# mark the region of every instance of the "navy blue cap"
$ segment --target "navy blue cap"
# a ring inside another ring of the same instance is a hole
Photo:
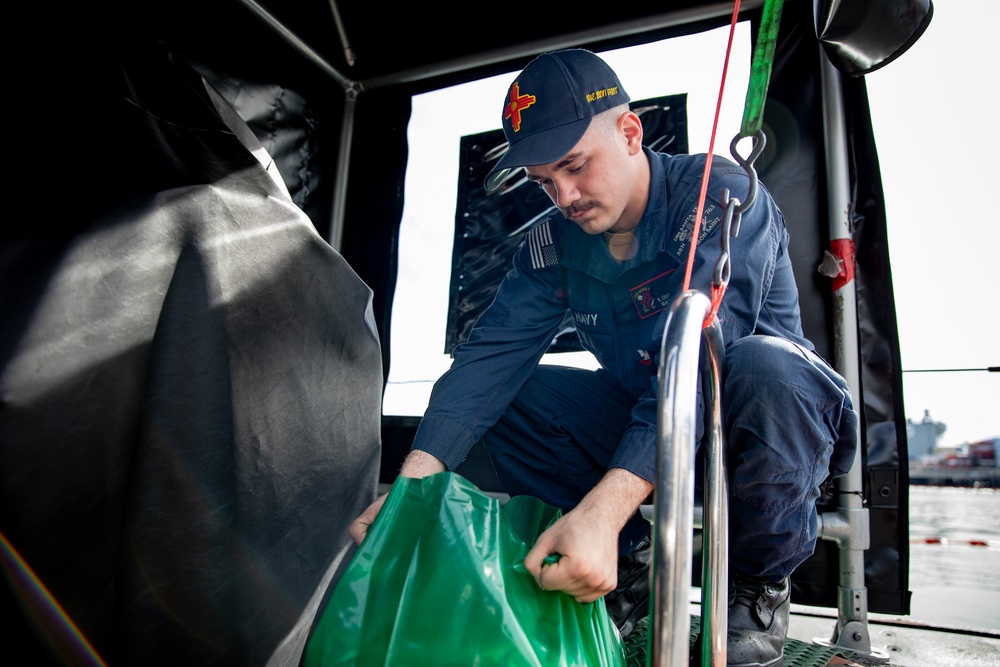
[[[488,191],[495,190],[506,178],[510,171],[519,167],[552,163],[567,154],[585,134],[593,116],[630,101],[615,72],[599,56],[585,49],[567,49],[539,55],[526,66],[510,86],[503,106],[502,125],[509,147],[486,178],[485,186]]]

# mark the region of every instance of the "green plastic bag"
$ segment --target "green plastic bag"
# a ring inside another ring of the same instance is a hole
[[[585,605],[562,592],[541,590],[522,562],[538,535],[561,515],[561,511],[529,496],[513,497],[504,506],[458,474],[445,472],[420,479],[397,478],[379,515],[336,586],[306,646],[305,667],[362,666],[533,666],[625,667],[623,641],[608,614],[603,599]]]

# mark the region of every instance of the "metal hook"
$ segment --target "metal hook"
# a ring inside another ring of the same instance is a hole
[[[758,177],[753,164],[761,154],[766,144],[766,136],[762,130],[757,130],[753,136],[753,145],[749,157],[744,159],[737,150],[737,143],[748,135],[737,134],[730,143],[730,150],[736,162],[740,164],[747,173],[750,182],[746,200],[740,207],[738,213],[741,214],[750,208],[755,201],[758,187]]]

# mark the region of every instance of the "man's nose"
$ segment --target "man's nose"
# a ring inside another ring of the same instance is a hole
[[[553,185],[555,189],[555,203],[560,207],[567,207],[571,205],[576,201],[580,199],[580,193],[573,179],[565,178],[553,178]]]

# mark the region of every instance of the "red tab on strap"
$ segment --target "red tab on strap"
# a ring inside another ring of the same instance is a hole
[[[839,270],[835,274],[831,275],[832,281],[832,290],[836,292],[854,279],[855,273],[855,248],[853,240],[845,238],[832,240],[830,244],[830,253],[836,258]]]

